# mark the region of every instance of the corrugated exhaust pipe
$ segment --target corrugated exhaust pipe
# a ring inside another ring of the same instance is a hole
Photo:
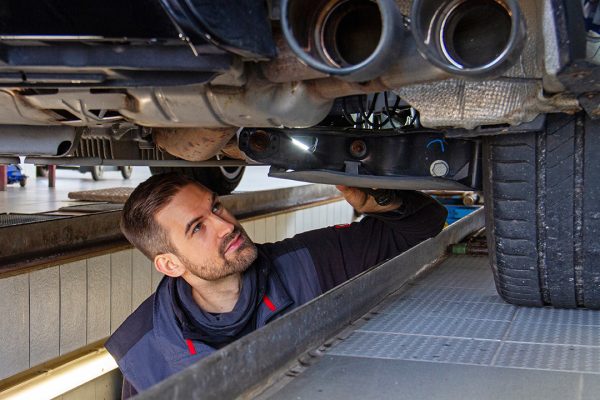
[[[411,28],[419,50],[430,62],[449,73],[471,78],[487,78],[499,75],[514,64],[520,55],[524,45],[526,34],[525,22],[516,0],[414,0],[411,12]]]
[[[391,64],[402,41],[404,32],[402,15],[394,0],[281,0],[281,20],[282,30],[289,46],[296,55],[305,63],[318,71],[350,81],[358,82],[367,81],[381,75]]]

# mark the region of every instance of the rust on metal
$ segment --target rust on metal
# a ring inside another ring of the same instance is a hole
[[[162,149],[173,155],[188,161],[205,161],[214,157],[220,152],[235,134],[237,128],[158,128],[153,131],[154,139],[158,146]]]

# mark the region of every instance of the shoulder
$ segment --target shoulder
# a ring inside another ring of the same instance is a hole
[[[259,246],[259,252],[269,259],[273,267],[278,271],[290,273],[299,272],[299,266],[313,265],[312,257],[305,244],[296,237],[273,243],[267,243]]]
[[[154,294],[143,302],[121,325],[111,336],[107,341],[105,345],[106,349],[110,352],[117,361],[124,357],[130,349],[144,337],[148,333],[153,330],[153,316]]]

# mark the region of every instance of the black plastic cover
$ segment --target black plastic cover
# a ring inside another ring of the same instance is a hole
[[[162,5],[185,35],[189,37],[192,43],[199,41],[208,41],[231,52],[253,59],[269,59],[276,56],[276,49],[268,16],[268,8],[265,0],[160,0]]]
[[[150,38],[177,39],[178,33],[169,17],[162,8],[158,0],[101,0],[1,0],[0,5],[0,35],[33,35],[37,36],[52,35],[77,36],[98,36],[108,38]]]

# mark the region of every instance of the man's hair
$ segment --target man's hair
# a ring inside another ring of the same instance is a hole
[[[170,241],[166,230],[162,228],[156,220],[155,215],[170,202],[173,197],[184,187],[190,184],[201,185],[187,176],[176,173],[166,173],[152,176],[137,187],[132,193],[124,205],[120,226],[122,232],[131,243],[151,260],[158,254],[173,252],[175,250]]]

